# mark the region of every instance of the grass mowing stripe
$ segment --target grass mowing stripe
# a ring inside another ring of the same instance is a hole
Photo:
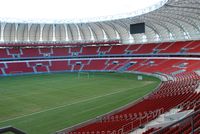
[[[128,75],[124,74],[102,73],[96,75],[95,72],[89,80],[84,78],[76,79],[76,75],[64,73],[62,74],[38,75],[30,76],[10,77],[0,78],[0,127],[11,125],[23,130],[30,134],[48,134],[84,121],[91,119],[125,105],[135,100],[152,91],[159,83],[158,79],[152,77],[144,76],[144,81],[137,81],[137,75],[132,74]]]
[[[48,109],[41,111],[35,112],[30,114],[24,115],[9,119],[2,121],[0,121],[0,123],[4,123],[5,122],[10,121],[21,118],[37,114],[50,111],[53,110],[54,110],[65,107],[79,103],[90,101],[96,99],[107,96],[123,92],[126,92],[128,90],[133,89],[131,88],[129,89],[123,90],[117,89],[120,91],[109,93],[104,95],[98,96],[91,98],[76,102],[60,106]]]

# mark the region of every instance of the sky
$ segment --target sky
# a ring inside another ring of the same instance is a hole
[[[162,0],[1,0],[0,17],[0,21],[3,17],[4,20],[8,19],[13,20],[19,20],[24,21],[29,20],[33,20],[37,21],[42,20],[52,21],[57,20],[75,20],[86,19],[102,17],[127,13],[133,12],[137,10],[146,8],[157,3]]]

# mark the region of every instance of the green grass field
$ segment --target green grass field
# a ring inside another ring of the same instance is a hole
[[[91,73],[89,79],[87,79],[86,75],[82,75],[78,80],[77,73],[61,73],[59,74],[52,74],[30,75],[23,76],[1,77],[0,80],[0,127],[11,125],[23,130],[29,134],[49,134],[59,130],[76,124],[106,113],[131,102],[151,92],[160,83],[159,79],[145,75],[143,81],[138,81],[136,75],[130,74],[106,73]]]

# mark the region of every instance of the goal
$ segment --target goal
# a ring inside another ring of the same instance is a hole
[[[139,80],[143,80],[143,76],[142,75],[138,75],[137,78]]]
[[[89,72],[78,72],[78,79],[85,78],[89,79],[90,77],[90,76]]]

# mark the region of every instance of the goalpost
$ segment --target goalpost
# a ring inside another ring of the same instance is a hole
[[[143,76],[142,75],[138,75],[137,78],[139,80],[143,80]]]
[[[78,72],[78,79],[82,78],[86,78],[89,79],[90,77],[90,76],[89,72]]]

